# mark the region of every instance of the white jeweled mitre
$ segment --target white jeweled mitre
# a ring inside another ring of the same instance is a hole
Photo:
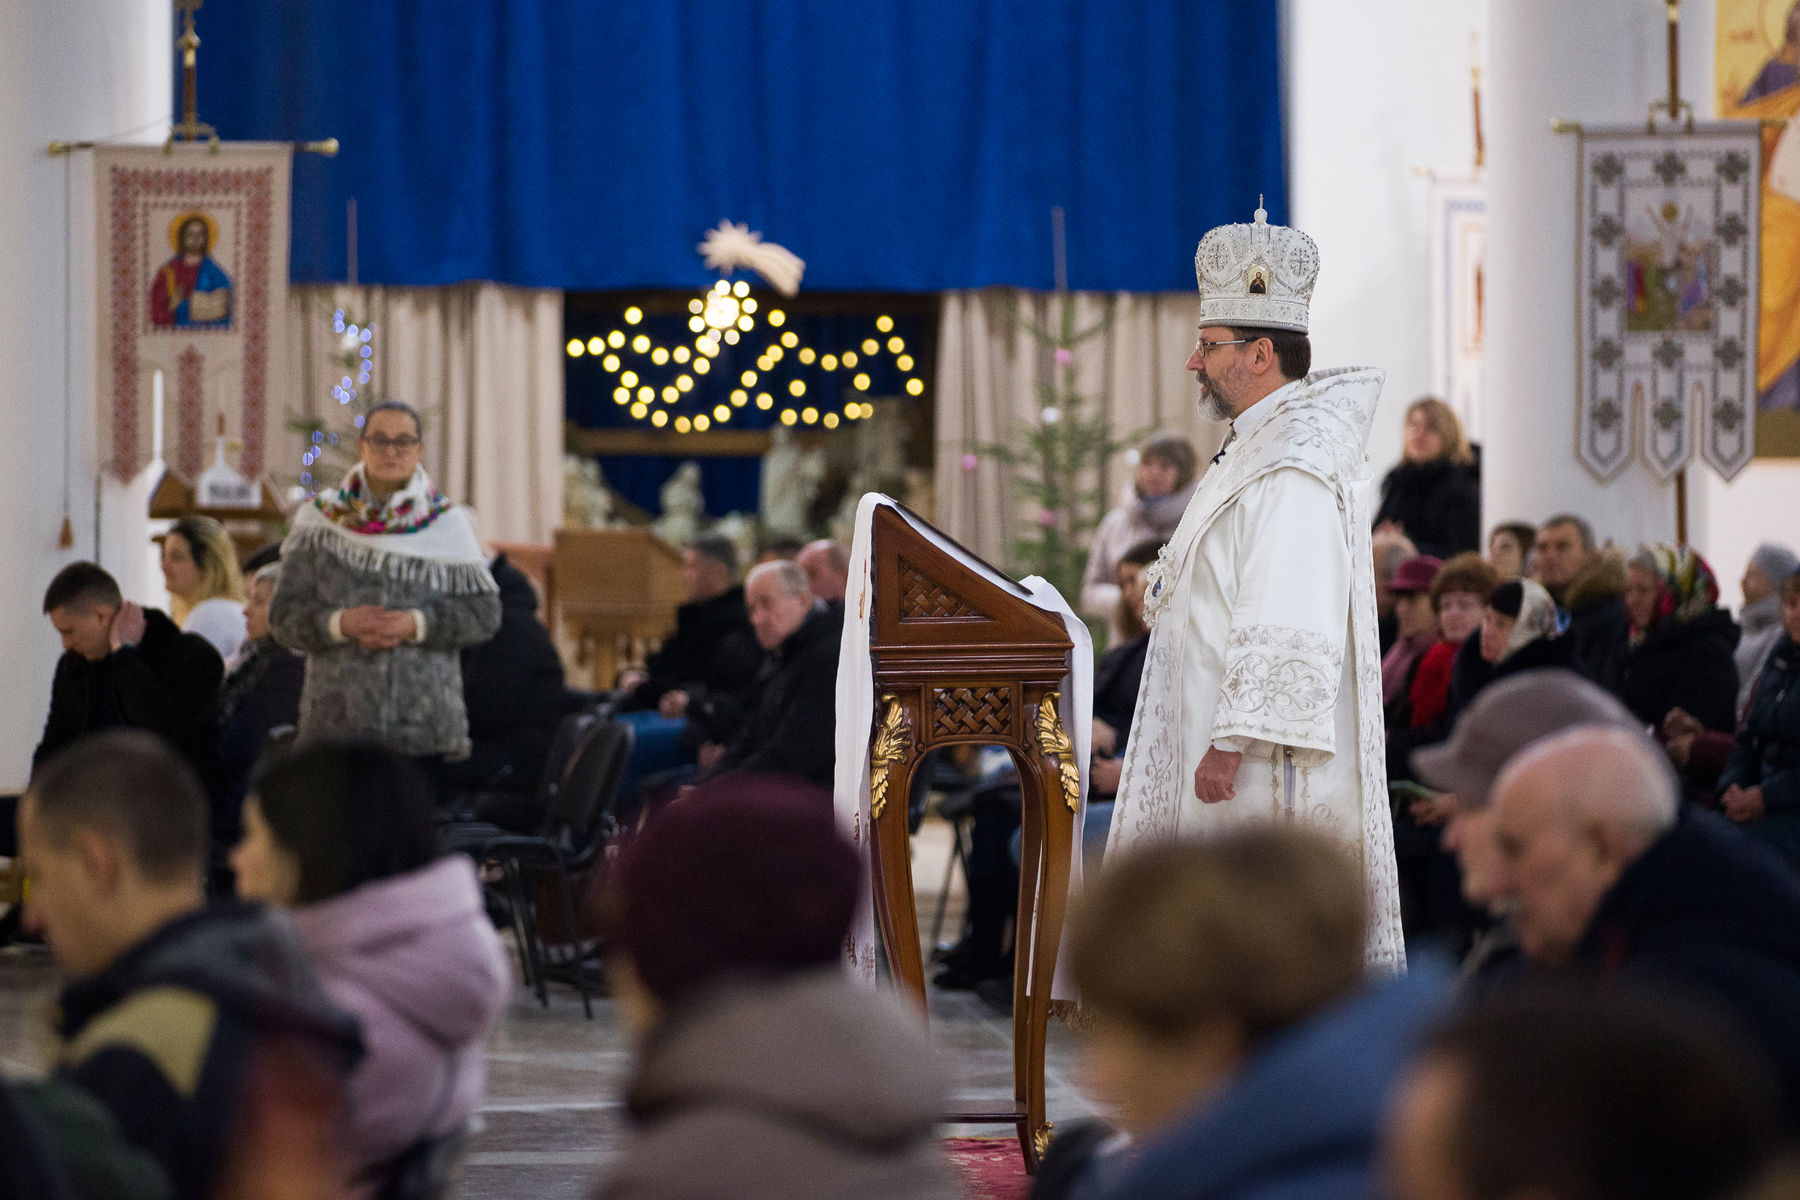
[[[1231,224],[1214,228],[1200,241],[1195,262],[1201,301],[1199,325],[1243,326],[1308,332],[1308,304],[1321,264],[1314,240],[1299,230],[1267,223],[1267,214],[1259,204],[1252,224]]]

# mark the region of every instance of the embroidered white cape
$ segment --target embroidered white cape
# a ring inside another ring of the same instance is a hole
[[[1302,821],[1351,847],[1363,864],[1369,912],[1367,960],[1370,969],[1395,973],[1405,968],[1386,777],[1379,655],[1364,446],[1385,373],[1357,368],[1314,373],[1271,394],[1201,482],[1175,534],[1147,572],[1146,617],[1152,632],[1109,839],[1109,854],[1175,837],[1199,837],[1258,822]],[[1193,776],[1207,748],[1218,741],[1244,753],[1232,800],[1208,806],[1195,798]]]

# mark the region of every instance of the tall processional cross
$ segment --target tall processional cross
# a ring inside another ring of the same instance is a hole
[[[175,43],[181,51],[181,66],[183,109],[182,120],[171,128],[170,142],[208,140],[217,144],[218,136],[213,126],[199,121],[197,110],[197,52],[201,42],[195,30],[194,14],[203,6],[204,0],[174,0],[174,10],[182,15],[184,28]]]

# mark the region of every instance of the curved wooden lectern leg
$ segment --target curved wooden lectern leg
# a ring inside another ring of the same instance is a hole
[[[1020,1145],[1028,1171],[1033,1171],[1047,1144],[1050,1130],[1046,1115],[1044,1075],[1045,1048],[1055,969],[1067,903],[1073,835],[1073,814],[1067,806],[1057,764],[1034,753],[1028,756],[1029,767],[1020,773],[1022,809],[1021,888],[1016,928],[1014,1002],[1015,1097],[1025,1110]]]
[[[917,926],[916,903],[912,878],[907,799],[910,793],[911,779],[921,755],[911,750],[891,765],[886,799],[880,814],[872,817],[871,844],[872,882],[877,922],[883,939],[888,964],[898,987],[912,998],[923,1013],[927,1007],[925,970]]]

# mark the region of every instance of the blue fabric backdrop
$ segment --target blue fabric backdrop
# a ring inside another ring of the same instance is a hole
[[[201,11],[200,113],[228,138],[341,139],[338,159],[296,159],[292,275],[298,283],[345,277],[345,199],[358,199],[362,281],[390,285],[436,285],[471,279],[570,289],[700,286],[710,279],[693,247],[721,218],[745,222],[809,260],[809,289],[937,290],[999,284],[1051,286],[1050,207],[1067,209],[1070,285],[1079,289],[1169,290],[1193,287],[1192,250],[1208,226],[1249,217],[1261,192],[1274,221],[1287,212],[1275,0],[456,0],[220,0]]]

